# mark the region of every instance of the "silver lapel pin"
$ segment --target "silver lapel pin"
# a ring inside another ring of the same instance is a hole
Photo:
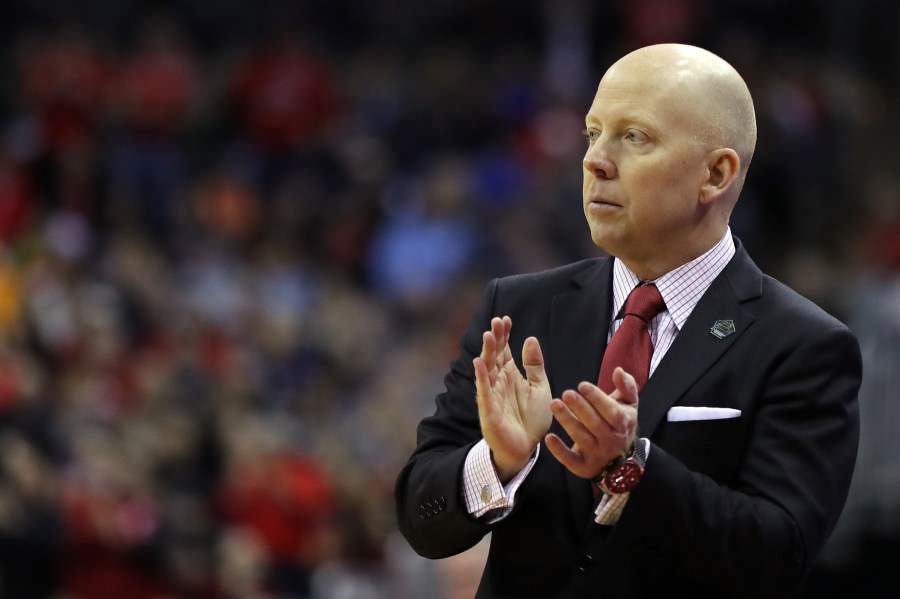
[[[708,332],[719,339],[723,339],[736,331],[734,321],[729,319],[730,320],[716,320],[715,322]]]

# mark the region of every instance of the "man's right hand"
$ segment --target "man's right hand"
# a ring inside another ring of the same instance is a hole
[[[491,322],[491,330],[484,332],[482,354],[473,361],[475,371],[478,409],[482,435],[491,449],[492,457],[500,481],[505,484],[525,466],[551,425],[552,415],[550,410],[551,392],[545,371],[542,353],[538,340],[533,336],[525,340],[522,352],[522,361],[527,377],[522,376],[514,361],[508,344],[512,323],[508,315],[502,318],[494,317]]]

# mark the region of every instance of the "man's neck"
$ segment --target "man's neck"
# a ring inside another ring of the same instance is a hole
[[[642,281],[653,281],[678,268],[695,260],[709,252],[720,243],[726,236],[731,234],[730,227],[726,227],[724,233],[708,237],[709,241],[705,243],[699,243],[690,249],[685,251],[680,254],[672,253],[668,255],[661,255],[645,260],[631,260],[616,256],[624,265]]]

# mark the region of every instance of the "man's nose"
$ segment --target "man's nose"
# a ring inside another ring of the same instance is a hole
[[[589,145],[583,160],[583,166],[585,170],[593,174],[596,178],[611,179],[616,177],[617,171],[615,163],[610,154],[607,141],[601,137]]]

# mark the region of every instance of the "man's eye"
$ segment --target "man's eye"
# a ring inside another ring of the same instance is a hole
[[[600,135],[600,131],[593,129],[587,129],[583,131],[583,132],[589,144],[594,142],[598,139]]]
[[[631,129],[626,132],[625,139],[632,142],[641,142],[646,140],[646,136],[643,132],[636,130]]]

